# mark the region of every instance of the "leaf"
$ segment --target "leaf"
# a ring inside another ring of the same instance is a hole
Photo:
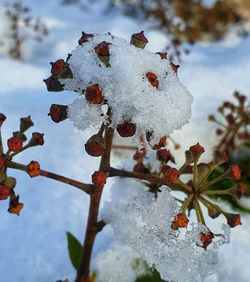
[[[67,233],[67,239],[69,255],[71,262],[73,266],[76,270],[79,268],[82,254],[83,250],[83,246],[81,244],[78,239],[76,239],[72,233],[68,232]]]
[[[151,270],[151,274],[140,276],[142,277],[137,278],[135,282],[162,282],[163,280],[162,281],[161,277],[159,273],[156,269],[152,269],[154,270]]]

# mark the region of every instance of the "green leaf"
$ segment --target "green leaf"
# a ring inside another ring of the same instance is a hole
[[[160,275],[158,271],[156,269],[152,269],[154,270],[151,270],[151,274],[140,276],[142,277],[136,278],[138,279],[134,282],[160,282],[164,281],[162,280]]]
[[[76,239],[72,233],[68,232],[67,233],[66,232],[67,236],[68,247],[69,255],[71,262],[73,266],[76,270],[79,268],[82,254],[83,250],[83,246],[81,244],[78,239]]]

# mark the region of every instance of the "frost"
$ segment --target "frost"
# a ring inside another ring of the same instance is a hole
[[[191,109],[192,97],[186,89],[180,82],[175,72],[173,71],[169,60],[163,59],[158,55],[135,47],[122,39],[108,34],[96,34],[92,39],[73,50],[68,62],[73,74],[73,79],[60,79],[65,89],[81,93],[87,87],[92,84],[98,84],[102,88],[103,94],[108,104],[112,110],[112,117],[111,126],[115,128],[119,124],[125,121],[135,122],[137,131],[135,135],[139,136],[149,131],[154,133],[152,137],[152,141],[156,142],[161,136],[169,134],[175,130],[181,128],[189,119],[191,115]],[[75,102],[69,107],[69,117],[75,124],[79,128],[86,129],[86,123],[79,111],[86,111],[84,95],[81,94],[83,103]],[[112,67],[106,67],[97,56],[94,49],[97,45],[104,41],[110,43],[109,48],[110,57],[109,62]],[[149,72],[153,72],[157,77],[159,81],[159,88],[153,87],[145,75]],[[105,116],[100,117],[100,115],[92,121],[93,126],[98,121],[106,121]],[[91,123],[91,119],[86,119]],[[95,114],[99,114],[98,110]]]
[[[149,266],[154,266],[160,272],[162,279],[169,281],[202,281],[214,272],[214,267],[218,260],[217,253],[213,248],[211,243],[207,251],[197,246],[200,244],[199,233],[208,231],[207,226],[191,224],[188,230],[183,232],[171,230],[171,224],[172,220],[179,211],[177,203],[167,189],[161,190],[156,200],[153,193],[145,191],[146,187],[139,181],[128,179],[120,179],[119,184],[115,182],[111,189],[111,197],[110,201],[104,204],[102,218],[112,226],[115,239],[119,242],[130,247],[136,252],[147,262]],[[227,242],[229,239],[228,229],[225,224],[223,228],[225,232],[223,242],[219,240],[217,246]]]

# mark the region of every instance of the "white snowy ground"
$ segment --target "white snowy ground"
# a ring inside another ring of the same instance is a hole
[[[51,103],[67,104],[75,99],[74,93],[48,93],[42,80],[48,76],[50,68],[49,63],[61,57],[65,58],[66,54],[74,48],[82,30],[89,32],[109,32],[129,40],[131,34],[144,29],[149,40],[148,49],[154,51],[163,51],[166,41],[165,37],[159,32],[150,30],[144,25],[124,16],[103,10],[107,1],[97,1],[86,10],[81,11],[75,7],[63,7],[58,5],[58,1],[45,0],[41,1],[30,0],[26,2],[32,9],[34,15],[38,15],[45,19],[50,28],[50,36],[37,47],[29,41],[26,46],[26,61],[22,63],[13,61],[5,57],[0,57],[0,75],[1,79],[0,96],[0,111],[6,114],[8,118],[3,128],[5,141],[19,125],[19,118],[30,114],[35,123],[34,130],[44,132],[46,142],[43,147],[31,149],[16,159],[24,164],[32,160],[38,160],[43,168],[88,182],[92,173],[98,167],[98,161],[84,154],[83,145],[90,133],[77,131],[68,121],[58,125],[54,124],[47,115]],[[70,231],[82,241],[84,235],[88,204],[88,197],[72,188],[43,178],[31,179],[22,173],[13,171],[13,176],[17,177],[18,182],[16,190],[25,206],[19,217],[6,213],[7,202],[0,202],[0,264],[1,282],[23,281],[27,282],[54,281],[65,276],[73,280],[74,272],[68,259],[65,232]],[[209,148],[214,144],[213,125],[206,121],[207,114],[215,112],[219,104],[226,99],[231,99],[231,93],[236,89],[248,95],[250,91],[250,37],[238,40],[233,37],[225,43],[193,47],[190,55],[184,59],[179,72],[181,80],[194,97],[193,117],[189,125],[173,135],[183,146],[183,150],[198,141],[209,150],[204,157],[210,158]],[[231,243],[220,248],[219,255],[220,260],[215,273],[205,281],[233,281],[246,282],[250,280],[249,262],[250,258],[249,218],[244,218],[242,226],[232,230]],[[110,243],[110,231],[108,227],[96,240],[94,255],[107,248]],[[103,198],[108,198],[108,185]],[[1,30],[4,30],[4,23],[0,21]]]

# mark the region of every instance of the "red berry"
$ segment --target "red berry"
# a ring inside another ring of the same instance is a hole
[[[157,151],[157,156],[160,161],[164,161],[166,162],[173,158],[172,155],[169,150],[163,149],[161,149]]]
[[[236,165],[232,165],[230,166],[230,170],[232,177],[236,180],[240,180],[241,178],[241,172],[240,168]]]
[[[92,183],[96,186],[104,186],[106,183],[106,174],[102,171],[95,171],[93,175],[92,176]]]
[[[11,188],[5,185],[0,185],[0,200],[4,200],[6,199],[10,196],[11,192]]]
[[[135,135],[136,131],[136,125],[133,123],[129,122],[125,122],[123,123],[118,125],[116,129],[117,129],[117,131],[121,137],[131,137]]]
[[[144,146],[142,149],[136,151],[135,155],[134,153],[133,159],[136,160],[144,158],[146,154],[146,150]]]
[[[152,86],[158,89],[159,85],[159,81],[157,76],[153,72],[149,72],[145,74],[147,75],[146,76]]]
[[[162,169],[162,171],[165,181],[169,183],[175,183],[179,176],[179,173],[177,169],[169,167],[170,166],[164,166]]]
[[[104,98],[102,94],[102,91],[97,83],[86,88],[86,90],[85,97],[88,102],[88,103],[93,104],[102,104],[104,100]]]
[[[34,132],[33,134],[32,132],[32,137],[31,141],[35,144],[33,145],[43,145],[44,143],[44,137],[43,139],[44,134],[38,132]]]
[[[206,232],[204,232],[200,233],[200,238],[202,245],[200,246],[206,250],[209,244],[211,244],[212,241],[214,237],[214,234],[210,231]]]
[[[8,148],[12,151],[16,153],[21,151],[23,147],[23,141],[21,137],[14,136],[10,138],[7,142]]]
[[[105,142],[103,138],[103,137],[98,134],[95,134],[86,142],[85,147],[86,152],[90,155],[94,157],[99,157],[103,155],[106,149]]]
[[[166,145],[167,136],[162,136],[164,137],[161,137],[158,144],[153,145],[152,149],[154,150],[158,150],[163,147],[167,146]]]
[[[40,164],[36,161],[31,161],[27,166],[27,173],[28,173],[30,177],[36,177],[40,175]]]

